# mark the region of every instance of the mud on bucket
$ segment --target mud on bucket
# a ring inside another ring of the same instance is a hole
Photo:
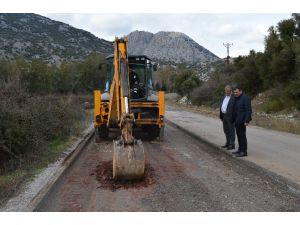
[[[126,145],[125,147],[122,141],[113,141],[114,152],[113,157],[113,179],[116,180],[132,180],[141,179],[144,177],[145,163],[145,156],[143,144],[140,140],[136,140],[134,145]]]

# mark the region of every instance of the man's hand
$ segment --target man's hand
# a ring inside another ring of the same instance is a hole
[[[244,123],[245,126],[248,126],[249,123]]]

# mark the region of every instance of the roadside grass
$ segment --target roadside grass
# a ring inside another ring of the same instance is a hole
[[[254,125],[265,128],[274,130],[286,132],[300,135],[300,119],[296,118],[278,118],[274,116],[257,114],[255,113],[251,122],[252,125]]]
[[[31,154],[24,158],[20,160],[20,164],[18,169],[14,171],[4,172],[0,173],[0,206],[3,206],[9,199],[22,190],[23,185],[27,183],[28,181],[33,180],[34,176],[38,174],[44,170],[49,164],[53,163],[59,159],[63,155],[65,150],[73,144],[79,137],[84,129],[89,127],[92,121],[93,110],[89,109],[85,109],[83,119],[79,121],[75,121],[75,124],[73,125],[73,129],[70,136],[65,138],[57,138],[47,142],[46,147],[43,151],[39,151],[38,154]]]
[[[197,113],[202,113],[205,115],[206,115],[217,118],[219,115],[219,110],[212,107],[204,106],[205,105],[198,106],[190,104],[180,104],[174,99],[166,99],[165,101],[167,105],[184,110],[186,110]]]
[[[280,115],[277,113],[271,114],[273,113],[267,114],[266,113],[259,111],[255,112],[253,112],[252,118],[251,125],[257,126],[269,129],[296,134],[300,135],[300,118],[296,117],[291,117],[287,112],[286,115]],[[212,117],[217,118],[219,118],[219,110],[220,109],[207,106],[201,105],[203,106],[197,106],[189,104],[180,104],[174,99],[170,100],[166,100],[166,104],[180,109],[202,114]]]

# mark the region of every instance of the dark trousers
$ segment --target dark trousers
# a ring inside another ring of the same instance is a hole
[[[243,124],[237,123],[235,124],[236,132],[238,140],[239,148],[237,149],[241,152],[247,153],[247,145],[246,130],[246,126]]]
[[[233,145],[234,147],[235,143],[235,128],[234,123],[231,122],[231,118],[230,120],[226,115],[227,114],[223,114],[223,128],[226,138],[226,145]]]

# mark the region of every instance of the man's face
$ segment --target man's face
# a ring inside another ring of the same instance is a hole
[[[235,97],[239,97],[241,95],[242,91],[238,89],[235,89],[234,92]]]
[[[225,92],[226,96],[230,96],[232,94],[232,90],[229,88],[225,88]]]

